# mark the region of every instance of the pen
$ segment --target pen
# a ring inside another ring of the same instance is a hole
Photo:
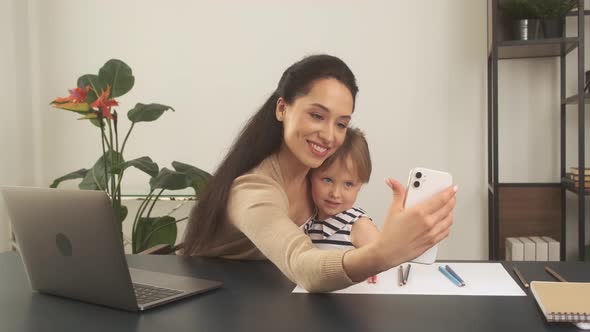
[[[400,286],[402,286],[404,285],[403,280],[403,265],[400,265],[398,271],[398,281]]]
[[[457,280],[460,282],[461,286],[465,286],[466,285],[465,283],[459,275],[453,270],[452,269],[449,265],[445,265],[445,269]]]
[[[457,286],[460,287],[462,286],[460,282],[454,277],[453,277],[442,265],[438,267],[438,270],[446,277]]]
[[[407,284],[408,280],[411,267],[411,263],[410,265],[409,263],[405,273],[403,281],[404,285]]]
[[[526,281],[522,275],[516,267],[513,267],[513,271],[514,271],[518,278],[525,288],[529,288],[529,284]]]
[[[545,266],[545,268],[546,272],[547,272],[558,280],[562,282],[567,282],[567,280],[561,276],[556,272],[554,270],[547,266]]]

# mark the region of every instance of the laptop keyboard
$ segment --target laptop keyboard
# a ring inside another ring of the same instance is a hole
[[[181,291],[170,289],[146,285],[135,283],[133,283],[135,293],[138,304],[143,304],[159,300],[176,295],[182,293]]]

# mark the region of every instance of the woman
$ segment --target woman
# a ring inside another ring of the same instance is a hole
[[[191,215],[185,238],[184,255],[215,256],[236,259],[269,259],[292,281],[311,292],[330,291],[346,287],[416,257],[448,235],[452,221],[456,187],[448,189],[425,203],[403,211],[404,187],[390,178],[386,181],[395,195],[378,239],[372,244],[353,250],[319,250],[301,228],[312,216],[314,208],[307,175],[310,169],[318,167],[342,144],[353,112],[358,89],[354,75],[342,60],[328,55],[316,55],[307,57],[291,66],[283,73],[276,90],[257,113],[248,122],[202,194]]]

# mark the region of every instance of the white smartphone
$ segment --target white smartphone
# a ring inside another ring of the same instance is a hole
[[[437,194],[443,191],[453,184],[452,177],[450,173],[418,167],[410,171],[405,200],[404,204],[404,208],[409,208],[428,199]],[[431,264],[436,261],[438,244],[430,248],[421,255],[413,260],[412,262],[424,264]]]

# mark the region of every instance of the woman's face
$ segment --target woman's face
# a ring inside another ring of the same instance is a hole
[[[283,132],[284,143],[292,154],[308,168],[317,168],[331,155],[342,145],[353,110],[353,97],[347,87],[335,79],[328,78],[318,80],[312,84],[312,88],[307,95],[296,98],[294,102],[289,105],[280,97],[277,103],[276,114],[278,120],[283,122],[284,134]]]

